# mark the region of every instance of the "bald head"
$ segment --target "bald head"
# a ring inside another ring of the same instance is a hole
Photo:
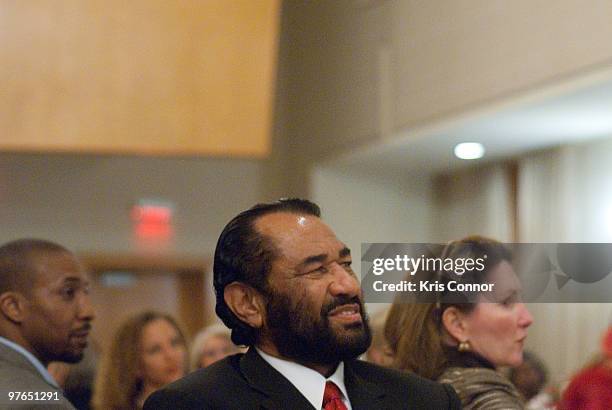
[[[49,241],[38,239],[22,239],[10,242],[0,247],[0,294],[11,291],[16,291],[24,294],[28,294],[36,277],[38,270],[38,262],[42,256],[58,253],[70,253],[67,249],[60,245]]]

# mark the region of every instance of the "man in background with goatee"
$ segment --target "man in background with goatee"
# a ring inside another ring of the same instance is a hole
[[[58,244],[38,239],[24,239],[7,243],[0,247],[0,408],[21,409],[75,409],[66,399],[46,368],[51,361],[75,363],[82,359],[94,315],[89,295],[89,281],[80,263],[72,253]]]

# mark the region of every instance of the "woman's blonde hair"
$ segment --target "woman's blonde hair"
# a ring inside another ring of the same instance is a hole
[[[110,348],[104,352],[100,368],[96,375],[94,386],[93,407],[99,410],[132,410],[137,408],[137,400],[142,388],[142,381],[139,375],[141,364],[141,337],[145,326],[154,321],[161,319],[165,320],[175,328],[183,345],[187,348],[185,337],[178,324],[172,316],[154,311],[146,311],[124,321],[115,334]]]
[[[435,380],[442,372],[447,362],[443,347],[442,335],[439,326],[434,317],[435,304],[431,303],[394,303],[390,309],[385,328],[385,335],[394,358],[393,367],[404,370],[408,370],[429,379]]]

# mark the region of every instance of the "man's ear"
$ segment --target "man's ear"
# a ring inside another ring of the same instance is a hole
[[[0,295],[0,312],[4,318],[12,322],[17,323],[21,323],[24,319],[26,311],[25,307],[26,303],[25,297],[21,293],[13,291],[8,291]]]
[[[454,340],[458,342],[462,342],[469,341],[469,333],[465,321],[465,314],[455,307],[451,306],[444,310],[442,317],[442,322],[443,326],[446,331]]]
[[[225,302],[232,312],[242,321],[254,328],[261,328],[265,317],[265,302],[263,296],[254,288],[242,282],[235,281],[227,285],[224,290],[224,298]]]

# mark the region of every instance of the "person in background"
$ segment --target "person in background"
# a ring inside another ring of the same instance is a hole
[[[78,364],[69,364],[62,362],[52,362],[48,367],[49,372],[53,377],[64,392],[65,396],[77,410],[88,410],[92,408],[91,402],[93,391],[93,385],[96,372],[99,351],[95,343],[91,343],[85,351],[83,359]]]
[[[64,390],[64,386],[67,378],[70,372],[71,365],[65,362],[55,362],[57,361],[51,363],[47,366],[47,370],[61,389]]]
[[[89,281],[83,267],[73,254],[65,248],[52,242],[38,239],[23,239],[8,243],[0,247],[0,408],[45,408],[70,409],[74,408],[63,395],[61,390],[46,368],[53,361],[76,363],[82,359],[94,315],[89,294]],[[16,391],[23,394],[15,398]]]
[[[366,361],[385,367],[389,367],[392,363],[394,361],[384,334],[384,326],[388,311],[387,309],[377,312],[370,321],[372,334],[372,343],[366,352],[365,357]]]
[[[553,408],[555,398],[553,387],[547,387],[548,381],[548,372],[546,367],[542,361],[533,353],[525,351],[523,355],[523,363],[517,367],[511,368],[508,374],[509,379],[523,396],[526,401],[526,410],[541,410]]]
[[[561,404],[559,408],[562,410],[604,410],[612,408],[612,325],[610,325],[603,336],[601,344],[601,358],[594,363],[588,366],[573,377],[568,386],[563,393]]]
[[[195,337],[190,349],[190,362],[191,370],[195,370],[206,367],[213,363],[230,355],[241,351],[231,340],[231,332],[228,328],[221,324],[213,324],[201,330]]]
[[[464,409],[524,409],[524,403],[520,394],[513,385],[495,369],[499,366],[519,366],[523,359],[523,344],[533,319],[520,298],[520,284],[510,263],[511,255],[501,243],[482,237],[474,236],[453,242],[446,246],[440,257],[444,260],[486,259],[483,270],[467,270],[460,275],[444,270],[427,274],[434,275],[428,279],[447,285],[452,280],[466,284],[494,283],[495,292],[484,294],[477,292],[471,295],[456,294],[450,295],[446,285],[444,291],[435,293],[436,303],[432,302],[429,294],[422,295],[424,301],[409,303],[400,298],[396,299],[390,310],[385,328],[385,334],[394,355],[393,367],[413,372],[427,378],[452,385],[461,399]]]
[[[93,403],[95,409],[104,410],[127,410],[140,409],[148,396],[157,389],[186,375],[188,357],[185,338],[175,319],[168,315],[156,312],[147,311],[130,318],[121,325],[115,334],[111,346],[103,355],[101,365],[95,379]]]

